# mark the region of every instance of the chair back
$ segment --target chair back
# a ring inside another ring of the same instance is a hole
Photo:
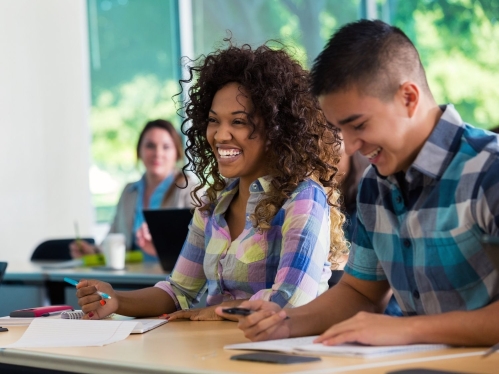
[[[34,251],[31,257],[31,261],[42,260],[72,260],[70,253],[69,244],[75,240],[74,238],[69,238],[67,239],[53,239],[44,241],[37,246]],[[85,238],[81,239],[93,244],[95,243],[93,238]]]
[[[7,267],[7,262],[0,262],[0,283],[1,283]]]
[[[339,282],[344,272],[343,270],[332,270],[332,274],[328,282],[330,288]]]

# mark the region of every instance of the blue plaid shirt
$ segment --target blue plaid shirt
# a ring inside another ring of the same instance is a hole
[[[357,228],[353,236],[351,253],[345,272],[364,280],[388,280],[404,315],[417,315],[434,314],[456,310],[475,310],[499,299],[499,276],[480,245],[481,234],[499,235],[499,150],[498,137],[494,134],[463,123],[459,115],[452,105],[442,106],[443,114],[416,159],[407,172],[385,177],[380,176],[373,167],[369,167],[360,185],[358,196]]]

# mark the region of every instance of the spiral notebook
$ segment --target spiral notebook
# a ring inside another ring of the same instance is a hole
[[[422,344],[408,345],[386,346],[372,346],[356,344],[344,344],[333,346],[326,346],[322,344],[314,344],[313,341],[317,336],[304,337],[274,340],[268,341],[227,345],[223,349],[246,350],[255,350],[272,351],[295,354],[326,356],[330,355],[337,356],[346,356],[366,358],[379,357],[388,355],[408,353],[449,348],[449,346],[442,344]]]
[[[104,320],[123,321],[132,321],[137,323],[131,332],[133,334],[141,334],[160,326],[168,322],[166,319],[136,319],[133,317],[128,317],[116,314],[108,315]],[[51,320],[70,319],[81,320],[84,314],[81,310],[77,310],[73,311],[65,311],[58,315],[53,315],[46,317],[36,317],[36,319]],[[0,325],[12,326],[19,325],[23,326],[30,325],[35,318],[23,318],[1,317],[0,320]]]
[[[133,334],[139,334],[144,333],[162,325],[168,322],[166,319],[136,319],[133,317],[128,317],[116,314],[114,313],[104,318],[104,320],[123,321],[131,321],[138,322],[134,328],[131,332]],[[84,312],[80,310],[73,311],[65,311],[61,313],[61,319],[80,319],[84,316]]]

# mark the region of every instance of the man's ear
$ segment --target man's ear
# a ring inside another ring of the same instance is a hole
[[[407,81],[402,83],[397,94],[400,101],[404,107],[407,112],[408,117],[411,118],[413,117],[419,104],[420,94],[420,90],[417,84],[411,81]]]

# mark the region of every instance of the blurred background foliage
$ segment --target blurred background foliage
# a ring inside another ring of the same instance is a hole
[[[281,41],[302,65],[309,67],[334,31],[344,24],[363,17],[378,18],[401,28],[415,44],[419,51],[428,76],[430,86],[438,103],[453,103],[466,121],[479,127],[488,128],[499,126],[499,111],[495,110],[499,97],[499,68],[499,0],[250,0],[192,0],[192,39],[193,56],[188,56],[191,60],[228,45],[222,40],[230,35],[232,43],[240,45],[246,42],[256,47],[271,39]],[[173,96],[181,90],[178,81],[182,75],[181,56],[181,33],[186,26],[179,18],[179,0],[87,0],[88,9],[91,70],[92,104],[91,124],[93,137],[90,182],[98,221],[105,222],[112,218],[114,206],[125,183],[138,179],[142,171],[137,165],[135,153],[136,142],[141,129],[148,120],[159,118],[168,119],[178,127],[181,122]]]

